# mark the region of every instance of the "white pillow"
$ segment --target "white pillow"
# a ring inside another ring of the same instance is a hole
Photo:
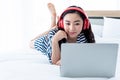
[[[92,30],[95,36],[100,37],[102,37],[103,27],[103,25],[99,25],[93,24],[91,25],[92,29]]]
[[[116,38],[97,38],[96,41],[96,43],[116,43],[120,45],[120,39]]]
[[[104,17],[104,21],[103,34],[103,38],[120,38],[120,19],[110,18]]]

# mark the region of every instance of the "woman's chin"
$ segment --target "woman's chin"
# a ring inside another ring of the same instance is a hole
[[[69,37],[72,39],[76,38],[78,36],[74,35],[70,35]]]

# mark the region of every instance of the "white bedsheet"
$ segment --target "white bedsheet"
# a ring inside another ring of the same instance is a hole
[[[115,77],[110,79],[102,78],[72,78],[60,77],[60,70],[59,66],[49,64],[47,57],[43,55],[41,55],[41,53],[34,50],[30,50],[32,49],[28,50],[24,50],[11,52],[1,53],[0,56],[0,80],[120,80],[120,55],[118,55],[118,60],[117,64],[116,75]]]

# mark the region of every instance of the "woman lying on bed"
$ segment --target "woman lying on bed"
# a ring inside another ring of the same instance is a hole
[[[47,31],[44,33],[39,35],[35,38],[32,40],[31,41],[31,48],[33,48],[37,50],[42,52],[43,53],[47,56],[48,56],[49,61],[53,64],[60,65],[60,59],[61,59],[60,54],[61,50],[60,52],[61,43],[65,42],[70,43],[93,43],[95,42],[94,35],[91,29],[91,25],[89,21],[87,16],[82,8],[75,6],[71,6],[69,7],[65,10],[63,12],[59,18],[58,22],[57,23],[56,25],[56,11],[54,5],[50,3],[48,3],[48,7],[50,11],[52,16],[51,17],[51,28]]]

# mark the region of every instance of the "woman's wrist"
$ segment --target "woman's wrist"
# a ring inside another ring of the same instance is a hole
[[[56,36],[53,36],[52,41],[52,43],[58,43],[58,40]]]
[[[58,41],[56,39],[52,39],[52,45],[54,45],[58,44]]]

